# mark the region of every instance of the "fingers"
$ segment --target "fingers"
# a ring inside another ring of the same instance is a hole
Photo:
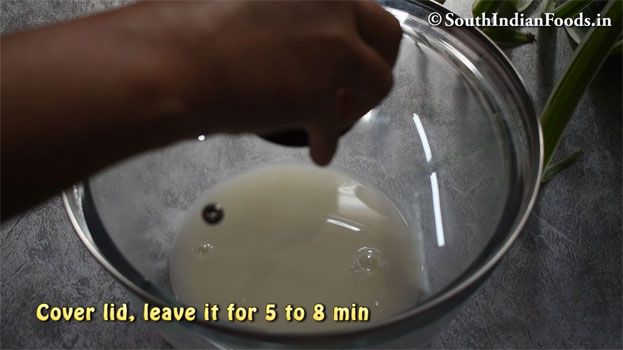
[[[322,166],[328,165],[336,152],[339,133],[334,128],[329,126],[325,127],[315,125],[307,128],[310,150],[310,155],[312,159],[317,165]]]
[[[367,98],[361,97],[348,91],[349,90],[345,90],[341,95],[340,102],[341,107],[342,125],[343,127],[347,127],[352,125],[360,118],[373,108]]]
[[[341,93],[338,97],[341,103],[343,119],[350,125],[379,103],[389,92],[393,84],[392,69],[397,57],[402,35],[402,29],[399,23],[393,15],[386,11],[374,1],[365,0],[352,3],[354,7],[355,17],[359,39],[351,43],[353,52],[344,77],[346,91]]]
[[[392,68],[396,61],[403,31],[395,17],[386,11],[379,5],[373,1],[366,0],[355,3],[355,14],[357,29],[360,39],[351,43],[353,51],[351,58],[346,70],[344,80],[345,86],[337,92],[339,122],[332,120],[317,121],[314,125],[307,128],[309,139],[311,159],[318,165],[325,166],[330,162],[336,150],[339,137],[339,131],[345,126],[351,125],[380,102],[389,92],[393,84]]]
[[[336,152],[341,130],[353,124],[362,116],[371,109],[370,102],[366,103],[366,99],[360,98],[349,92],[350,91],[342,87],[337,94],[337,105],[335,111],[338,115],[331,115],[326,119],[319,119],[314,125],[307,127],[307,131],[311,158],[318,166],[324,166],[328,165]],[[339,125],[337,130],[335,125]],[[325,120],[324,124],[321,120]]]
[[[356,20],[359,33],[366,43],[378,52],[390,66],[394,66],[402,37],[402,29],[396,18],[374,1],[365,0],[357,3],[355,9],[356,13]]]
[[[345,86],[336,93],[337,103],[334,109],[335,113],[330,113],[324,118],[318,118],[312,126],[307,128],[309,139],[311,159],[318,165],[325,166],[330,162],[336,150],[339,137],[339,131],[344,127],[352,124],[381,101],[391,89],[393,82],[392,70],[390,64],[374,49],[361,40],[353,44],[354,51],[348,70],[345,82]]]
[[[381,56],[378,52],[363,42],[359,42],[354,44],[356,52],[347,72],[346,83],[347,95],[345,101],[349,106],[349,118],[358,118],[378,104],[389,92],[393,84],[393,76],[391,67]]]

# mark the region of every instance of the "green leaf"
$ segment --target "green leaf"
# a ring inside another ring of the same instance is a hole
[[[587,27],[579,27],[572,26],[568,27],[565,27],[565,30],[569,36],[576,45],[580,43],[586,34],[588,30]]]
[[[592,27],[575,52],[570,63],[567,67],[563,76],[558,82],[550,96],[541,117],[544,141],[544,166],[548,165],[558,145],[566,127],[572,115],[584,92],[609,54],[611,49],[621,34],[623,18],[623,1],[610,0],[603,12],[602,17],[611,19],[612,27]]]
[[[552,13],[556,7],[556,5],[555,0],[544,0],[542,1],[542,5],[541,12],[544,13]]]
[[[484,27],[480,29],[497,44],[502,47],[507,48],[516,47],[525,44],[530,43],[535,41],[535,37],[532,33],[526,32],[522,32],[506,27]]]
[[[498,6],[502,5],[500,1],[492,0],[476,0],[473,4],[472,9],[472,13],[474,17],[480,16],[480,15],[484,13],[486,14],[491,13],[496,11],[498,7]]]
[[[546,182],[550,180],[560,172],[574,163],[581,157],[583,156],[583,152],[579,151],[560,161],[546,168],[542,178],[542,182]]]
[[[516,7],[515,6],[515,0],[507,0],[503,1],[498,1],[498,3],[494,11],[490,11],[485,14],[489,15],[494,12],[498,13],[499,16],[507,18],[511,18],[517,11]]]
[[[521,12],[528,8],[533,1],[534,0],[477,0],[473,2],[472,10],[473,16],[476,17],[482,15],[483,13],[489,17],[492,13],[498,13],[500,16],[508,18],[512,17],[517,12]]]
[[[553,10],[554,16],[560,18],[573,18],[581,12],[593,2],[592,0],[568,0],[558,7]]]
[[[522,12],[525,10],[532,4],[533,0],[511,0],[510,2],[512,3],[514,7],[517,12]]]
[[[603,9],[604,9],[606,2],[602,1],[593,1],[590,5],[584,8],[582,12],[585,18],[590,18],[591,20],[595,20]],[[591,27],[581,27],[569,26],[564,28],[569,36],[573,41],[576,45],[580,43],[590,28]],[[574,18],[578,16],[577,14]]]

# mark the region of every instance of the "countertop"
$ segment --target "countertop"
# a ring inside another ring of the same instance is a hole
[[[621,55],[608,60],[578,106],[557,154],[564,156],[583,149],[584,157],[542,187],[536,205],[519,237],[489,278],[467,302],[455,318],[430,344],[429,348],[622,348],[622,342],[622,89]],[[0,235],[0,344],[2,348],[171,348],[156,332],[141,321],[133,323],[108,323],[98,320],[88,323],[42,323],[35,318],[35,308],[40,303],[73,306],[99,305],[104,301],[118,303],[130,301],[129,293],[94,260],[79,240],[67,217],[59,195],[45,203],[2,224]],[[529,28],[537,37],[536,43],[505,51],[525,80],[538,112],[542,109],[553,86],[571,57],[573,48],[563,28]],[[99,11],[122,4],[118,1],[18,1],[1,2],[1,27],[3,33],[30,28]],[[449,0],[446,6],[462,15],[468,15],[472,0]],[[532,12],[538,11],[533,3]]]

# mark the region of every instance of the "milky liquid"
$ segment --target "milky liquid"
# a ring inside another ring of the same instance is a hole
[[[248,325],[279,331],[287,330],[296,331],[331,329],[355,326],[362,323],[333,323],[333,306],[359,305],[369,307],[371,321],[380,320],[413,306],[417,299],[420,264],[407,224],[395,207],[378,191],[340,172],[303,165],[273,165],[244,173],[215,186],[196,201],[179,230],[171,254],[171,281],[174,292],[180,301],[198,308],[201,315],[205,303],[220,304],[220,319],[228,315],[224,309],[229,303],[258,307],[257,320]],[[224,217],[218,224],[210,225],[202,218],[203,208],[209,203],[220,203],[224,210]],[[305,307],[307,316],[304,322],[286,322],[283,308],[288,304]],[[324,303],[327,321],[313,322],[313,305]],[[269,323],[264,320],[267,303],[277,304],[278,320]]]

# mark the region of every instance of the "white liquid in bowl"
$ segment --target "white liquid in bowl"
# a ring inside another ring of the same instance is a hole
[[[179,230],[171,254],[171,281],[173,289],[180,301],[196,307],[201,316],[205,303],[219,304],[219,320],[227,320],[226,306],[233,302],[240,306],[254,306],[258,308],[254,321],[247,324],[272,330],[301,331],[352,327],[363,322],[334,322],[334,306],[351,307],[353,303],[369,308],[369,321],[380,320],[413,306],[417,301],[421,264],[409,228],[397,209],[378,191],[336,171],[301,165],[276,165],[253,170],[234,177],[215,186],[196,201]],[[210,225],[202,218],[202,212],[207,203],[220,203],[224,210],[224,217],[218,224]],[[303,307],[306,312],[305,321],[286,321],[284,308],[289,304]],[[314,322],[314,304],[324,303],[325,322]],[[276,304],[277,320],[270,322],[265,321],[266,304]]]

